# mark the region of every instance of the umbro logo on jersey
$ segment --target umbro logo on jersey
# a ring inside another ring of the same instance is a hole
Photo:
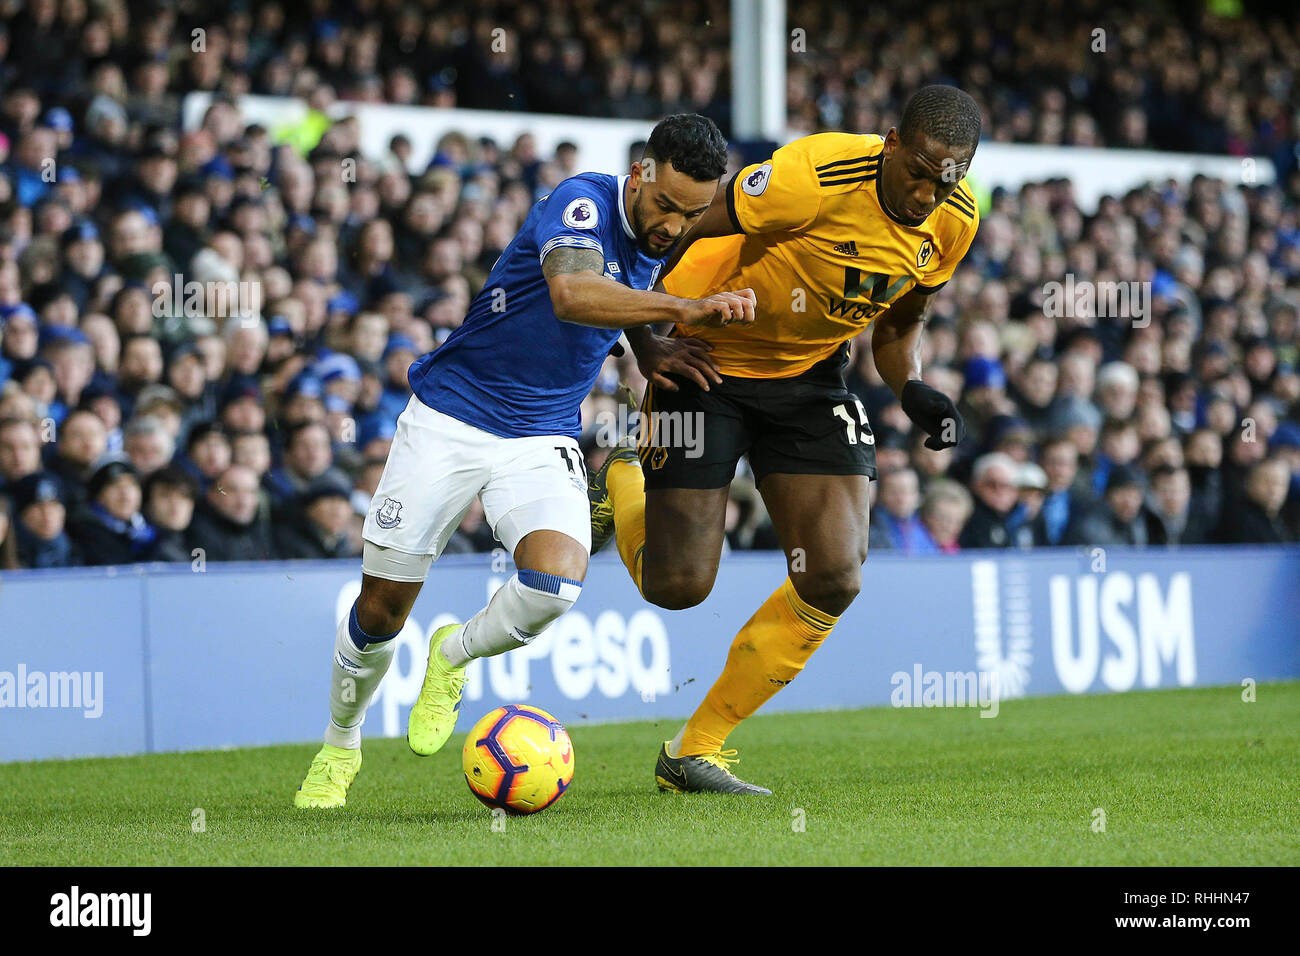
[[[836,253],[852,257],[856,257],[860,254],[857,249],[855,241],[848,241],[834,246],[833,249]]]
[[[606,268],[610,273],[615,275],[619,274],[620,270],[619,266],[617,262],[606,262]]]

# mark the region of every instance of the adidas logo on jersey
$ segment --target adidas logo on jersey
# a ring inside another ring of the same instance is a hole
[[[838,253],[852,257],[857,257],[859,254],[854,240],[834,245],[833,250]]]

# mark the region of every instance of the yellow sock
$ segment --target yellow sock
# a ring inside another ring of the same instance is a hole
[[[799,597],[788,577],[744,626],[734,639],[723,671],[685,727],[682,737],[680,755],[715,753],[721,749],[729,733],[796,676],[839,619],[809,605]]]
[[[610,465],[607,477],[609,497],[615,513],[615,543],[621,557],[639,591],[642,589],[642,555],[646,541],[644,477],[640,467],[628,461],[617,461]]]

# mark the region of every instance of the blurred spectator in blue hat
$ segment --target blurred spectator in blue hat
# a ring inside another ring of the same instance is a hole
[[[55,132],[58,137],[58,148],[60,152],[67,149],[72,143],[75,124],[71,113],[63,107],[55,106],[47,110],[42,119],[42,124]]]
[[[79,566],[83,561],[80,551],[66,531],[67,511],[61,497],[61,484],[56,476],[48,472],[36,472],[25,477],[11,486],[7,491],[12,500],[14,532],[19,567],[37,569]]]
[[[999,359],[978,355],[967,360],[963,366],[964,386],[959,406],[967,426],[968,436],[967,447],[975,447],[986,439],[988,425],[995,416],[1014,412],[1014,407],[1010,404],[1006,393],[1007,379]]]
[[[317,362],[313,369],[314,374],[321,382],[326,396],[334,396],[346,402],[349,409],[359,396],[362,375],[359,363],[352,356],[342,352],[336,352]]]
[[[356,314],[360,307],[358,297],[345,290],[341,290],[328,297],[326,304],[327,312],[332,315],[338,313],[346,320]]]
[[[385,372],[384,391],[380,403],[380,410],[395,420],[407,404],[411,396],[408,374],[411,364],[420,356],[416,346],[411,337],[398,333],[390,335],[382,357],[383,368]]]
[[[360,453],[367,461],[376,459],[385,460],[396,432],[396,421],[391,419],[372,416],[358,423],[357,446]]]

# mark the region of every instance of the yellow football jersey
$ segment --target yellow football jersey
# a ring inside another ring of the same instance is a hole
[[[865,330],[874,318],[914,287],[930,293],[946,283],[969,248],[978,227],[979,212],[971,192],[962,184],[916,228],[895,222],[882,208],[876,187],[884,140],[878,135],[823,133],[804,137],[776,150],[769,161],[742,169],[727,186],[729,208],[743,235],[696,240],[662,284],[670,294],[697,299],[716,292],[752,288],[757,298],[756,322],[748,327],[702,328],[675,327],[674,335],[695,335],[714,344],[712,355],[724,375],[758,378],[794,377],[834,353],[840,344]]]

